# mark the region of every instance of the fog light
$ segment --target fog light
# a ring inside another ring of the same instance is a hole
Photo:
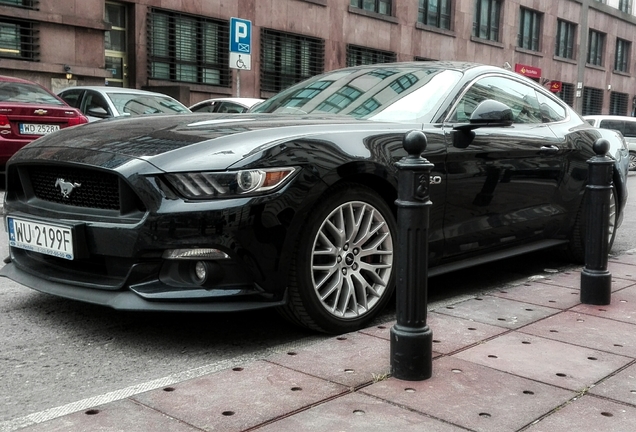
[[[229,255],[217,249],[211,248],[194,248],[192,249],[173,249],[164,251],[162,257],[165,259],[184,260],[207,259],[211,260],[224,259],[229,259]]]
[[[208,267],[206,262],[202,261],[197,261],[194,267],[194,279],[197,284],[201,285],[205,283],[208,277]]]

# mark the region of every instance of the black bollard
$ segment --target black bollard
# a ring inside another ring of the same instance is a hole
[[[607,268],[609,250],[608,249],[610,200],[612,185],[613,160],[606,154],[610,147],[610,143],[605,139],[598,139],[593,146],[596,155],[587,161],[588,165],[588,183],[586,188],[587,198],[585,211],[585,266],[581,274],[581,282],[580,299],[582,303],[596,305],[609,305],[611,298],[611,275]]]
[[[396,297],[397,301],[397,322],[391,329],[391,373],[393,377],[404,380],[415,381],[429,379],[432,374],[432,332],[426,324],[427,308],[428,258],[428,234],[430,205],[430,172],[434,165],[421,156],[426,148],[427,141],[423,131],[411,131],[404,136],[403,146],[409,155],[396,163],[398,170],[398,198],[396,202],[397,208],[398,240],[396,253],[397,275]]]

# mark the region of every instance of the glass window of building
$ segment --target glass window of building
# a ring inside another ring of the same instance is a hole
[[[347,66],[353,66],[380,63],[388,63],[395,62],[397,57],[396,53],[351,45],[347,45]]]
[[[554,94],[558,97],[571,107],[573,107],[574,101],[574,95],[575,93],[574,88],[574,84],[568,83],[562,83],[560,91]]]
[[[574,50],[577,24],[558,19],[557,22],[557,30],[555,52],[556,56],[569,59],[574,59],[575,52]]]
[[[521,8],[520,13],[519,31],[518,40],[518,47],[534,51],[540,51],[541,20],[542,14],[533,10]]]
[[[475,0],[475,11],[473,25],[473,36],[483,39],[499,42],[499,33],[501,13],[501,0]]]
[[[19,59],[24,60],[37,61],[39,56],[38,33],[37,25],[26,20],[8,19],[0,16],[0,57]]]
[[[149,31],[148,46],[149,59],[148,64],[148,78],[222,86],[226,87],[230,86],[229,53],[229,22],[201,17],[152,9],[148,16],[148,27]]]
[[[619,2],[618,9],[623,12],[631,14],[632,10],[632,0],[619,0]]]
[[[3,5],[15,6],[20,7],[31,9],[38,9],[38,0],[0,0],[0,4]]]
[[[615,115],[626,116],[628,107],[629,95],[625,93],[615,92],[610,92],[610,102],[609,115]]]
[[[603,66],[603,59],[605,39],[605,35],[601,33],[594,30],[590,30],[589,33],[588,44],[587,59],[587,63],[598,66]]]
[[[261,67],[260,71],[261,83],[261,90],[268,92],[278,92],[298,82],[324,72],[324,41],[320,39],[266,29],[261,30]]]
[[[377,13],[384,15],[392,15],[392,0],[350,0],[350,5],[357,8]]]
[[[583,98],[582,115],[598,115],[602,114],[603,98],[603,90],[595,88],[588,87],[584,87],[583,92]]]
[[[628,41],[618,38],[617,37],[616,44],[615,57],[614,66],[614,70],[620,72],[629,73],[629,60],[631,48],[631,43]]]
[[[429,26],[449,30],[451,29],[451,0],[419,0],[418,18],[418,22]]]

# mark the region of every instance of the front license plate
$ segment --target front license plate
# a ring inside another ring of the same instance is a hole
[[[29,135],[44,135],[60,130],[60,125],[42,124],[38,124],[20,123],[19,126],[20,134]]]
[[[7,219],[9,239],[10,246],[50,255],[70,260],[74,260],[73,241],[73,233],[71,227],[50,224],[9,217]]]

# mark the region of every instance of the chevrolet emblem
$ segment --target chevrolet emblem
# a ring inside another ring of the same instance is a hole
[[[44,115],[48,113],[48,111],[44,109],[36,109],[38,110],[34,110],[34,114],[40,115]]]

